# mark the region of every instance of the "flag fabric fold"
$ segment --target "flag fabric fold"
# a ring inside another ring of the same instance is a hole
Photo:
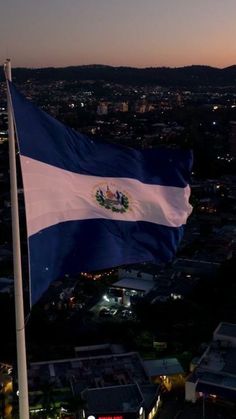
[[[173,259],[183,235],[183,228],[191,211],[189,202],[190,190],[189,186],[192,163],[192,154],[190,150],[170,149],[152,149],[136,150],[89,138],[64,125],[35,106],[16,90],[13,84],[9,82],[12,103],[19,146],[25,198],[32,304],[36,303],[52,281],[61,278],[66,274],[74,274],[85,271],[94,271],[122,265],[142,262],[165,263]]]

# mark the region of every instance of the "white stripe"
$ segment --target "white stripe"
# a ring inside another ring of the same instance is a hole
[[[146,221],[172,227],[178,227],[186,223],[187,217],[191,212],[192,208],[188,201],[190,194],[190,189],[188,185],[184,188],[146,184],[134,179],[126,178],[108,178],[76,174],[21,155],[21,162],[23,177],[26,208],[28,236],[34,234],[47,227],[66,221],[103,218],[107,219],[129,221]],[[129,208],[125,213],[114,212],[99,205],[95,196],[97,190],[101,187],[106,187],[106,185],[113,185],[114,189],[122,192],[129,198]]]

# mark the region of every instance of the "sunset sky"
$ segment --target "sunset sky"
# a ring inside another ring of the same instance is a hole
[[[7,57],[11,58],[13,67],[33,67],[62,66],[92,64],[106,64],[116,66],[131,66],[135,67],[164,66],[175,67],[196,64],[201,64],[219,67],[225,67],[236,63],[236,0],[2,0],[0,8],[0,56],[2,64]]]

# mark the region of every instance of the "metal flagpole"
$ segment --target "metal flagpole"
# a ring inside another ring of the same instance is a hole
[[[16,167],[15,150],[15,143],[14,126],[13,113],[9,89],[7,89],[8,119],[9,158],[10,170],[11,200],[12,231],[13,247],[14,277],[15,306],[16,328],[17,360],[18,381],[19,397],[19,415],[20,419],[29,419],[29,413],[28,390],[26,356],[25,328],[23,294],[22,279],[21,259],[20,238],[18,200]],[[9,59],[7,59],[4,65],[5,74],[7,80],[11,81],[11,63]]]

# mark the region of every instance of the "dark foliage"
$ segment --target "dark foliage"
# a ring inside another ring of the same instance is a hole
[[[89,65],[85,66],[79,66],[60,68],[53,68],[55,67],[34,69],[26,68],[15,68],[13,71],[13,78],[19,82],[24,82],[29,79],[35,80],[43,82],[51,80],[95,80],[93,81],[103,80],[110,82],[135,85],[142,84],[158,84],[164,86],[201,86],[205,85],[218,86],[225,86],[234,85],[236,80],[236,66],[232,66],[222,69],[198,65],[175,68],[162,67],[152,68],[148,68],[114,67],[102,65]],[[0,71],[0,82],[4,79],[2,68]]]

